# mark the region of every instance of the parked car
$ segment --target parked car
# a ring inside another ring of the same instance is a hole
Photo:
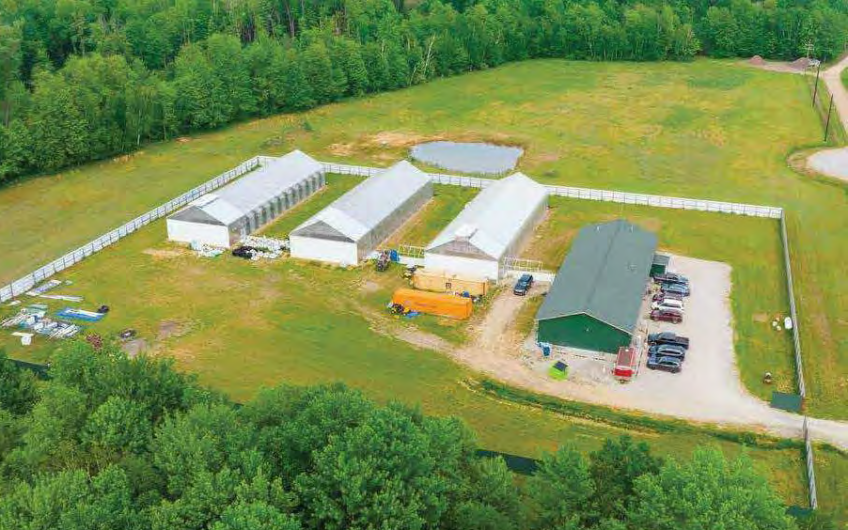
[[[682,347],[673,345],[656,345],[656,344],[649,347],[649,356],[657,356],[661,357],[665,356],[683,360],[685,361],[686,349]]]
[[[691,294],[691,290],[689,286],[684,284],[674,283],[661,283],[660,286],[662,292],[685,297],[689,296]]]
[[[688,278],[684,276],[677,273],[671,272],[666,272],[666,273],[655,276],[654,279],[657,282],[668,282],[685,284],[689,284]]]
[[[651,301],[658,302],[665,300],[665,299],[678,300],[682,301],[684,296],[668,292],[662,292],[654,294]]]
[[[684,310],[683,302],[681,300],[677,300],[668,298],[658,301],[652,303],[652,309],[677,309],[683,312]]]
[[[254,255],[258,252],[256,248],[249,246],[242,246],[235,248],[232,252],[232,256],[239,257],[245,259],[252,259]]]
[[[531,288],[534,282],[534,277],[530,274],[523,274],[519,279],[515,285],[513,291],[514,295],[523,296],[527,294]]]
[[[662,321],[674,323],[678,323],[682,322],[683,318],[683,314],[678,310],[673,309],[669,308],[670,309],[660,309],[652,310],[650,314],[651,320],[658,321]]]
[[[688,349],[689,345],[689,339],[690,338],[678,335],[672,332],[658,332],[660,333],[649,334],[646,341],[650,344],[666,344],[679,346]]]
[[[679,373],[682,369],[682,361],[668,357],[649,357],[647,364],[648,369],[666,371],[672,373]]]

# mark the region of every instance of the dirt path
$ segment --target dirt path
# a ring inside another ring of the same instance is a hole
[[[844,127],[848,130],[848,91],[843,83],[841,79],[841,74],[844,69],[848,68],[848,54],[843,59],[826,70],[821,74],[827,86],[829,91],[834,97],[834,105],[838,111],[838,115]]]
[[[523,338],[511,329],[511,324],[526,298],[514,296],[508,289],[494,301],[485,318],[473,331],[474,340],[469,345],[457,350],[442,350],[470,368],[514,386],[563,398],[704,422],[764,432],[785,437],[797,437],[801,435],[802,416],[775,409],[746,391],[739,380],[732,348],[732,330],[729,320],[718,319],[718,328],[706,330],[707,334],[728,333],[729,349],[723,353],[718,350],[703,353],[723,356],[718,362],[706,363],[702,367],[713,364],[713,368],[699,378],[698,370],[692,370],[693,378],[677,381],[672,374],[650,372],[641,374],[644,379],[640,384],[621,385],[600,384],[594,381],[571,378],[566,381],[555,381],[523,359],[527,354],[522,348]],[[810,419],[809,428],[815,439],[828,442],[848,450],[848,423],[826,420]],[[656,399],[657,388],[675,387],[668,390],[675,395],[670,399]],[[730,314],[729,299],[725,296],[718,299],[729,307],[725,310]],[[699,283],[706,288],[709,278],[700,278]],[[686,399],[679,399],[681,392],[686,393]],[[708,306],[703,309],[710,312],[715,309]]]
[[[848,54],[841,61],[824,71],[821,75],[829,91],[833,96],[833,100],[836,111],[835,118],[840,120],[848,131],[848,92],[841,78],[841,74],[848,66]],[[809,167],[822,174],[848,181],[848,147],[829,149],[815,153],[808,158],[807,163]]]

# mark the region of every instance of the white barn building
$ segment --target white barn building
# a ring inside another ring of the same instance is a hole
[[[342,265],[354,265],[368,256],[382,242],[423,206],[432,197],[433,187],[429,176],[405,160],[388,169],[367,179],[292,231],[290,235],[291,257],[327,262]]]
[[[491,184],[482,190],[444,230],[425,248],[424,265],[426,269],[440,270],[455,274],[496,280],[504,276],[504,260],[518,255],[537,225],[544,217],[547,207],[548,189],[519,172]]]
[[[190,243],[195,242],[220,247],[230,247],[243,237],[257,230],[323,187],[325,183],[323,165],[302,152],[297,150],[270,162],[258,169],[213,192],[200,197],[167,219],[168,240]]]

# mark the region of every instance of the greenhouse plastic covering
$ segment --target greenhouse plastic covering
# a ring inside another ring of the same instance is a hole
[[[189,207],[173,216],[178,219],[184,216],[190,215],[189,210],[198,209],[225,225],[229,225],[267,203],[269,198],[281,195],[323,169],[321,164],[297,149],[271,162],[213,193],[208,194],[190,203]]]
[[[357,242],[376,228],[388,218],[397,212],[407,201],[426,187],[430,186],[430,177],[407,161],[401,161],[385,171],[367,179],[295,229],[291,235],[303,234],[310,227],[322,222],[351,241]]]
[[[427,250],[432,251],[443,245],[459,240],[466,241],[485,254],[495,259],[500,259],[525,228],[527,220],[535,214],[540,206],[547,201],[548,192],[545,186],[538,183],[521,173],[515,173],[484,188],[444,230],[428,245]]]

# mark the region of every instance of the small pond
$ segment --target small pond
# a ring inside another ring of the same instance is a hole
[[[466,173],[492,175],[498,175],[506,173],[514,169],[523,152],[521,148],[482,143],[462,143],[446,141],[435,141],[416,145],[411,150],[411,157],[416,160],[445,170]]]

